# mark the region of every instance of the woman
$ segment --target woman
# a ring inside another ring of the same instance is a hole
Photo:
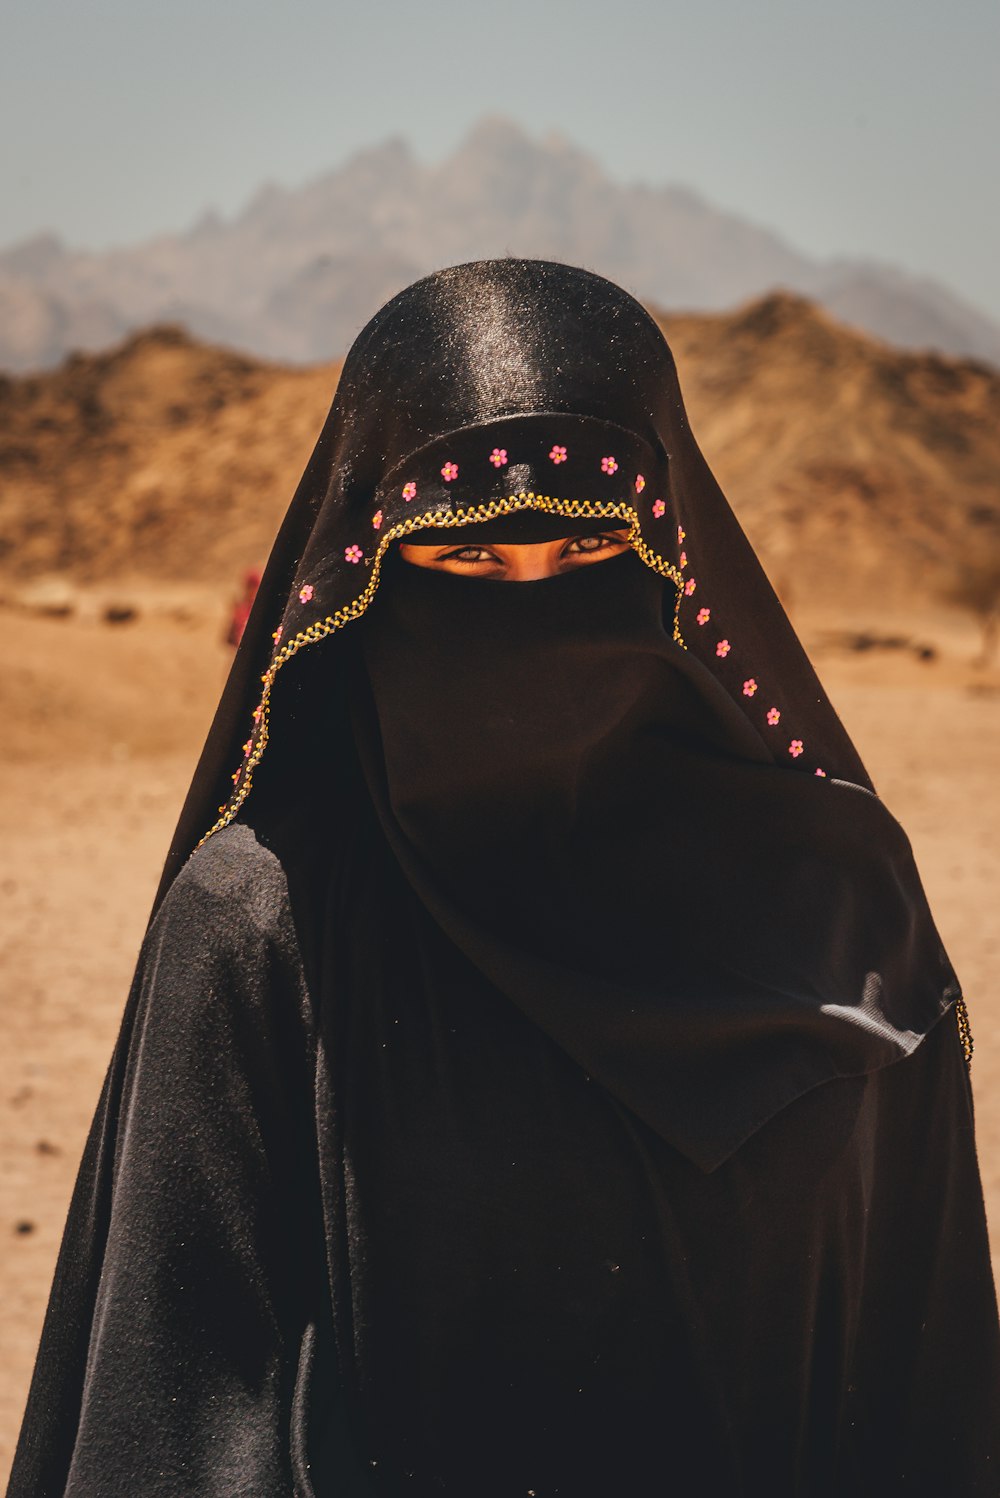
[[[415,284],[380,311],[353,345],[326,425],[280,533],[179,825],[70,1214],[11,1490],[21,1495],[565,1495],[930,1495],[963,1498],[1000,1492],[1000,1344],[974,1143],[966,1013],[899,827],[882,805],[688,429],[670,351],[645,311],[608,281],[561,265],[510,260],[456,267]]]

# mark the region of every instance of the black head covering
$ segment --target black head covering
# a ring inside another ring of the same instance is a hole
[[[297,654],[362,616],[375,594],[390,542],[426,529],[452,527],[533,511],[538,516],[630,526],[633,548],[673,593],[675,638],[712,673],[745,714],[776,763],[869,786],[867,775],[688,426],[672,355],[657,325],[634,299],[603,278],[557,263],[509,259],[456,266],[421,280],[390,301],[363,330],[347,356],[333,405],[275,544],[253,611],[168,856],[160,896],[207,828],[225,825],[244,802],[266,743],[271,690],[280,670]]]
[[[455,267],[415,284],[380,311],[349,352],[333,407],[277,542],[166,866],[165,885],[197,840],[239,818],[258,823],[294,795],[315,729],[317,691],[347,693],[365,777],[387,840],[410,885],[453,943],[583,1066],[688,1157],[712,1169],[781,1106],[833,1075],[857,1075],[909,1054],[959,991],[930,916],[904,833],[882,805],[688,427],[671,354],[657,326],[634,300],[604,279],[555,263],[508,260]],[[632,551],[571,576],[508,587],[410,569],[389,551],[397,538],[495,535],[499,523],[507,540],[627,526]],[[290,666],[323,641],[306,690]],[[336,800],[338,773],[331,758],[321,794]],[[251,793],[263,773],[269,794]]]

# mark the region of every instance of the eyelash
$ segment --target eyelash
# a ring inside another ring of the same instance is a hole
[[[461,565],[476,566],[492,561],[502,566],[501,560],[484,548],[465,547],[441,556],[437,560],[457,562]],[[617,538],[605,535],[592,537],[579,537],[569,544],[571,546],[582,540],[599,540],[602,544],[583,551],[574,552],[567,549],[560,554],[561,558],[572,555],[593,555],[602,550],[620,543]],[[475,557],[463,556],[463,552],[475,551],[482,554]]]

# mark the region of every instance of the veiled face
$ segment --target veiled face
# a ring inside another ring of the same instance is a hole
[[[628,528],[603,533],[569,537],[529,544],[470,543],[435,546],[400,544],[399,551],[404,560],[418,567],[508,582],[535,581],[606,560],[628,549]]]

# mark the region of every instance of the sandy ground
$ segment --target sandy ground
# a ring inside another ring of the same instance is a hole
[[[185,621],[183,608],[114,627],[82,619],[59,621],[0,610],[6,645],[0,712],[7,763],[0,789],[0,1046],[5,1059],[0,1097],[0,1302],[4,1309],[0,1358],[0,1476],[6,1477],[76,1164],[108,1059],[163,855],[226,667],[218,616],[203,611]],[[853,655],[829,643],[827,620],[800,620],[800,629],[885,798],[911,835],[940,929],[966,986],[976,1043],[974,1068],[979,1148],[997,1265],[1000,1261],[1000,1001],[995,980],[1000,956],[1000,796],[997,792],[1000,736],[1000,678],[970,669],[974,639],[948,620],[920,620],[913,631],[942,648],[938,662],[926,665],[898,651]]]

